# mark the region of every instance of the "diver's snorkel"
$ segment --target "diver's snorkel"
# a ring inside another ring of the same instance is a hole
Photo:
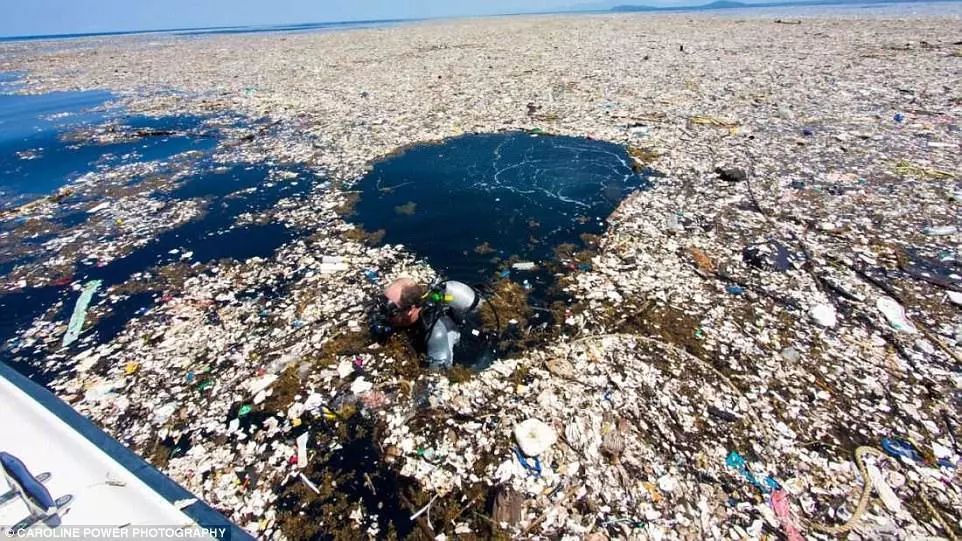
[[[378,304],[372,312],[369,323],[369,327],[372,335],[379,340],[383,339],[393,333],[394,329],[390,322],[393,312],[397,309],[390,306],[394,303],[385,303],[383,302]]]

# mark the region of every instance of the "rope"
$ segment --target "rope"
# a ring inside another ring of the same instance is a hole
[[[527,458],[517,446],[513,450],[521,466],[527,471],[540,479],[542,472],[542,466],[539,458],[537,457]]]
[[[837,535],[848,531],[854,528],[861,519],[867,508],[872,488],[872,483],[864,463],[864,456],[867,454],[875,454],[881,457],[885,456],[882,452],[873,447],[865,446],[861,446],[855,449],[855,461],[863,480],[863,488],[855,510],[849,520],[840,525],[832,525],[815,521],[805,520],[806,526],[814,530],[825,533]]]
[[[837,526],[811,521],[806,521],[806,525],[811,529],[825,533],[837,535],[853,529],[861,519],[867,508],[873,486],[864,463],[864,455],[869,454],[875,454],[882,457],[886,456],[876,448],[862,445],[855,450],[855,461],[863,480],[863,488],[855,511],[850,519],[843,524]],[[928,510],[952,541],[958,541],[958,536],[938,511],[930,502],[925,494],[924,489],[919,488],[919,497]]]
[[[930,502],[926,496],[924,491],[920,490],[919,495],[922,502],[947,534],[951,541],[958,541],[958,537],[950,526]]]

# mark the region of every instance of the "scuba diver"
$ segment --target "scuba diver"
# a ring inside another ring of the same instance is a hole
[[[485,330],[481,315],[481,306],[488,304],[476,289],[462,282],[451,280],[438,280],[426,288],[410,278],[402,277],[389,284],[385,290],[378,309],[374,313],[371,328],[375,335],[384,337],[398,329],[407,329],[413,331],[417,341],[423,343],[430,368],[450,368],[457,358],[459,363],[478,369],[484,368],[494,360],[495,350],[493,346],[498,334]],[[491,309],[500,330],[497,312]]]

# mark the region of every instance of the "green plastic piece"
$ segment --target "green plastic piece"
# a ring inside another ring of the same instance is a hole
[[[86,313],[93,296],[102,284],[102,280],[93,280],[85,284],[75,306],[69,322],[67,331],[63,338],[63,346],[68,346],[79,338],[86,318]]]

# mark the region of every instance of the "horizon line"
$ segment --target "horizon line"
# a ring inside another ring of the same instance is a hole
[[[706,7],[722,0],[710,0],[700,4],[662,6],[640,3],[635,4],[627,0],[622,4],[606,8],[591,9],[587,8],[576,8],[577,4],[567,9],[544,11],[530,11],[484,14],[470,14],[430,17],[415,17],[376,19],[350,19],[331,21],[272,23],[257,24],[158,28],[150,29],[98,31],[52,34],[22,34],[0,35],[0,41],[12,42],[17,41],[34,41],[91,37],[128,36],[147,34],[162,34],[227,30],[261,29],[268,31],[275,27],[278,31],[293,30],[303,26],[305,30],[324,25],[350,25],[396,23],[471,18],[587,13],[618,13],[617,8],[626,7],[635,7],[656,10],[676,11]],[[789,4],[793,7],[802,7],[808,3],[814,6],[827,4],[922,3],[930,2],[941,3],[962,2],[962,0],[728,0],[743,5],[738,7],[752,8],[777,7],[781,4]]]

